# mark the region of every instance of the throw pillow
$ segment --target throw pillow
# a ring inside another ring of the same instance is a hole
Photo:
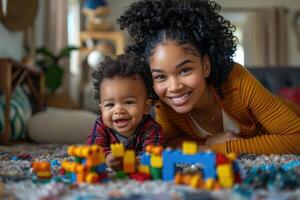
[[[293,87],[289,88],[287,87],[283,87],[285,88],[281,88],[278,92],[278,94],[282,97],[287,99],[299,105],[300,105],[300,87]]]
[[[32,114],[32,108],[29,99],[23,90],[20,86],[17,86],[14,91],[11,97],[10,106],[10,114],[11,134],[11,140],[21,139],[25,138],[27,130],[27,127],[28,121]],[[3,110],[4,110],[5,106],[5,99],[3,95],[2,95],[0,99],[0,103]],[[1,123],[0,124],[4,123],[4,114],[3,113],[1,118],[0,116]]]

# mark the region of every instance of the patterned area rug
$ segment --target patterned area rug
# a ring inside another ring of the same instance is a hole
[[[66,155],[67,145],[47,144],[20,144],[11,146],[0,146],[0,199],[76,199],[80,200],[101,199],[170,199],[178,200],[185,199],[237,199],[241,200],[246,199],[281,199],[300,199],[300,188],[293,182],[293,189],[287,189],[284,185],[273,187],[269,186],[274,183],[263,184],[265,175],[259,169],[269,170],[273,167],[282,167],[293,170],[293,174],[288,173],[282,174],[282,183],[286,184],[290,183],[284,179],[288,176],[299,177],[300,171],[299,169],[300,155],[272,155],[268,156],[264,155],[243,155],[238,158],[238,162],[243,176],[246,177],[252,173],[261,174],[252,179],[258,181],[254,184],[237,186],[230,190],[222,190],[209,192],[202,190],[194,190],[189,187],[180,185],[175,185],[171,182],[153,181],[147,181],[142,183],[131,180],[126,180],[110,181],[104,184],[91,185],[87,184],[74,185],[66,184],[53,180],[48,183],[34,183],[32,180],[32,175],[30,171],[32,161],[39,161],[46,160],[50,162],[52,167],[53,173],[57,176],[59,169],[59,165],[60,161],[72,159]],[[279,178],[279,175],[274,176]],[[281,180],[275,183],[280,183]]]

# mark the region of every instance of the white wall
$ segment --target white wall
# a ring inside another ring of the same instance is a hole
[[[11,58],[16,60],[20,60],[22,58],[23,52],[22,48],[23,34],[20,32],[15,32],[9,31],[1,22],[0,27],[0,35],[1,39],[0,46],[0,58]]]
[[[294,14],[295,14],[297,10],[300,10],[300,0],[215,0],[221,4],[223,8],[259,8],[265,6],[267,7],[272,6],[285,6],[289,11],[288,23],[289,51],[289,61],[288,61],[290,65],[295,65],[300,66],[300,49],[297,48],[298,42],[295,33],[292,26]],[[123,12],[125,7],[135,0],[107,0],[108,5],[111,7],[113,12],[110,16],[110,20],[114,22]],[[115,28],[118,28],[117,24]],[[128,35],[126,38],[128,39]]]
[[[11,58],[20,61],[24,55],[25,52],[23,48],[23,32],[21,31],[11,31],[8,29],[0,22],[0,39],[1,37],[0,44],[0,58]],[[36,39],[36,43],[37,47],[42,45],[43,37],[43,23],[44,17],[43,19],[44,7],[44,1],[39,1],[39,8],[35,22],[36,32],[35,30]]]

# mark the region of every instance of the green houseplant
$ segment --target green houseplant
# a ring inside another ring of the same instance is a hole
[[[49,49],[45,47],[41,47],[36,50],[36,54],[37,58],[36,62],[37,66],[41,67],[45,74],[45,78],[46,86],[47,90],[51,93],[55,92],[56,89],[60,87],[63,81],[64,71],[61,61],[65,58],[69,58],[70,56],[71,51],[79,49],[77,47],[73,46],[67,46],[63,48],[56,54],[52,53]]]

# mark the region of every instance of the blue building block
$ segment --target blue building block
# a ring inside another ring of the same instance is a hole
[[[71,183],[76,183],[77,179],[76,177],[76,173],[70,173],[70,179]]]
[[[202,165],[203,169],[204,177],[204,179],[211,178],[215,179],[216,177],[216,169],[215,153],[210,152],[208,153],[199,153],[192,155],[187,155],[182,153],[182,151],[178,150],[165,150],[162,155],[163,157],[163,167],[162,171],[163,175],[163,180],[166,181],[170,181],[174,179],[175,169],[175,165],[179,163],[194,164],[198,163]]]
[[[150,166],[150,154],[149,154],[145,152],[145,153],[142,154],[141,157],[140,161],[142,165]]]
[[[95,171],[98,173],[105,172],[106,168],[106,164],[104,163],[105,164],[101,164],[97,166],[96,167]]]

